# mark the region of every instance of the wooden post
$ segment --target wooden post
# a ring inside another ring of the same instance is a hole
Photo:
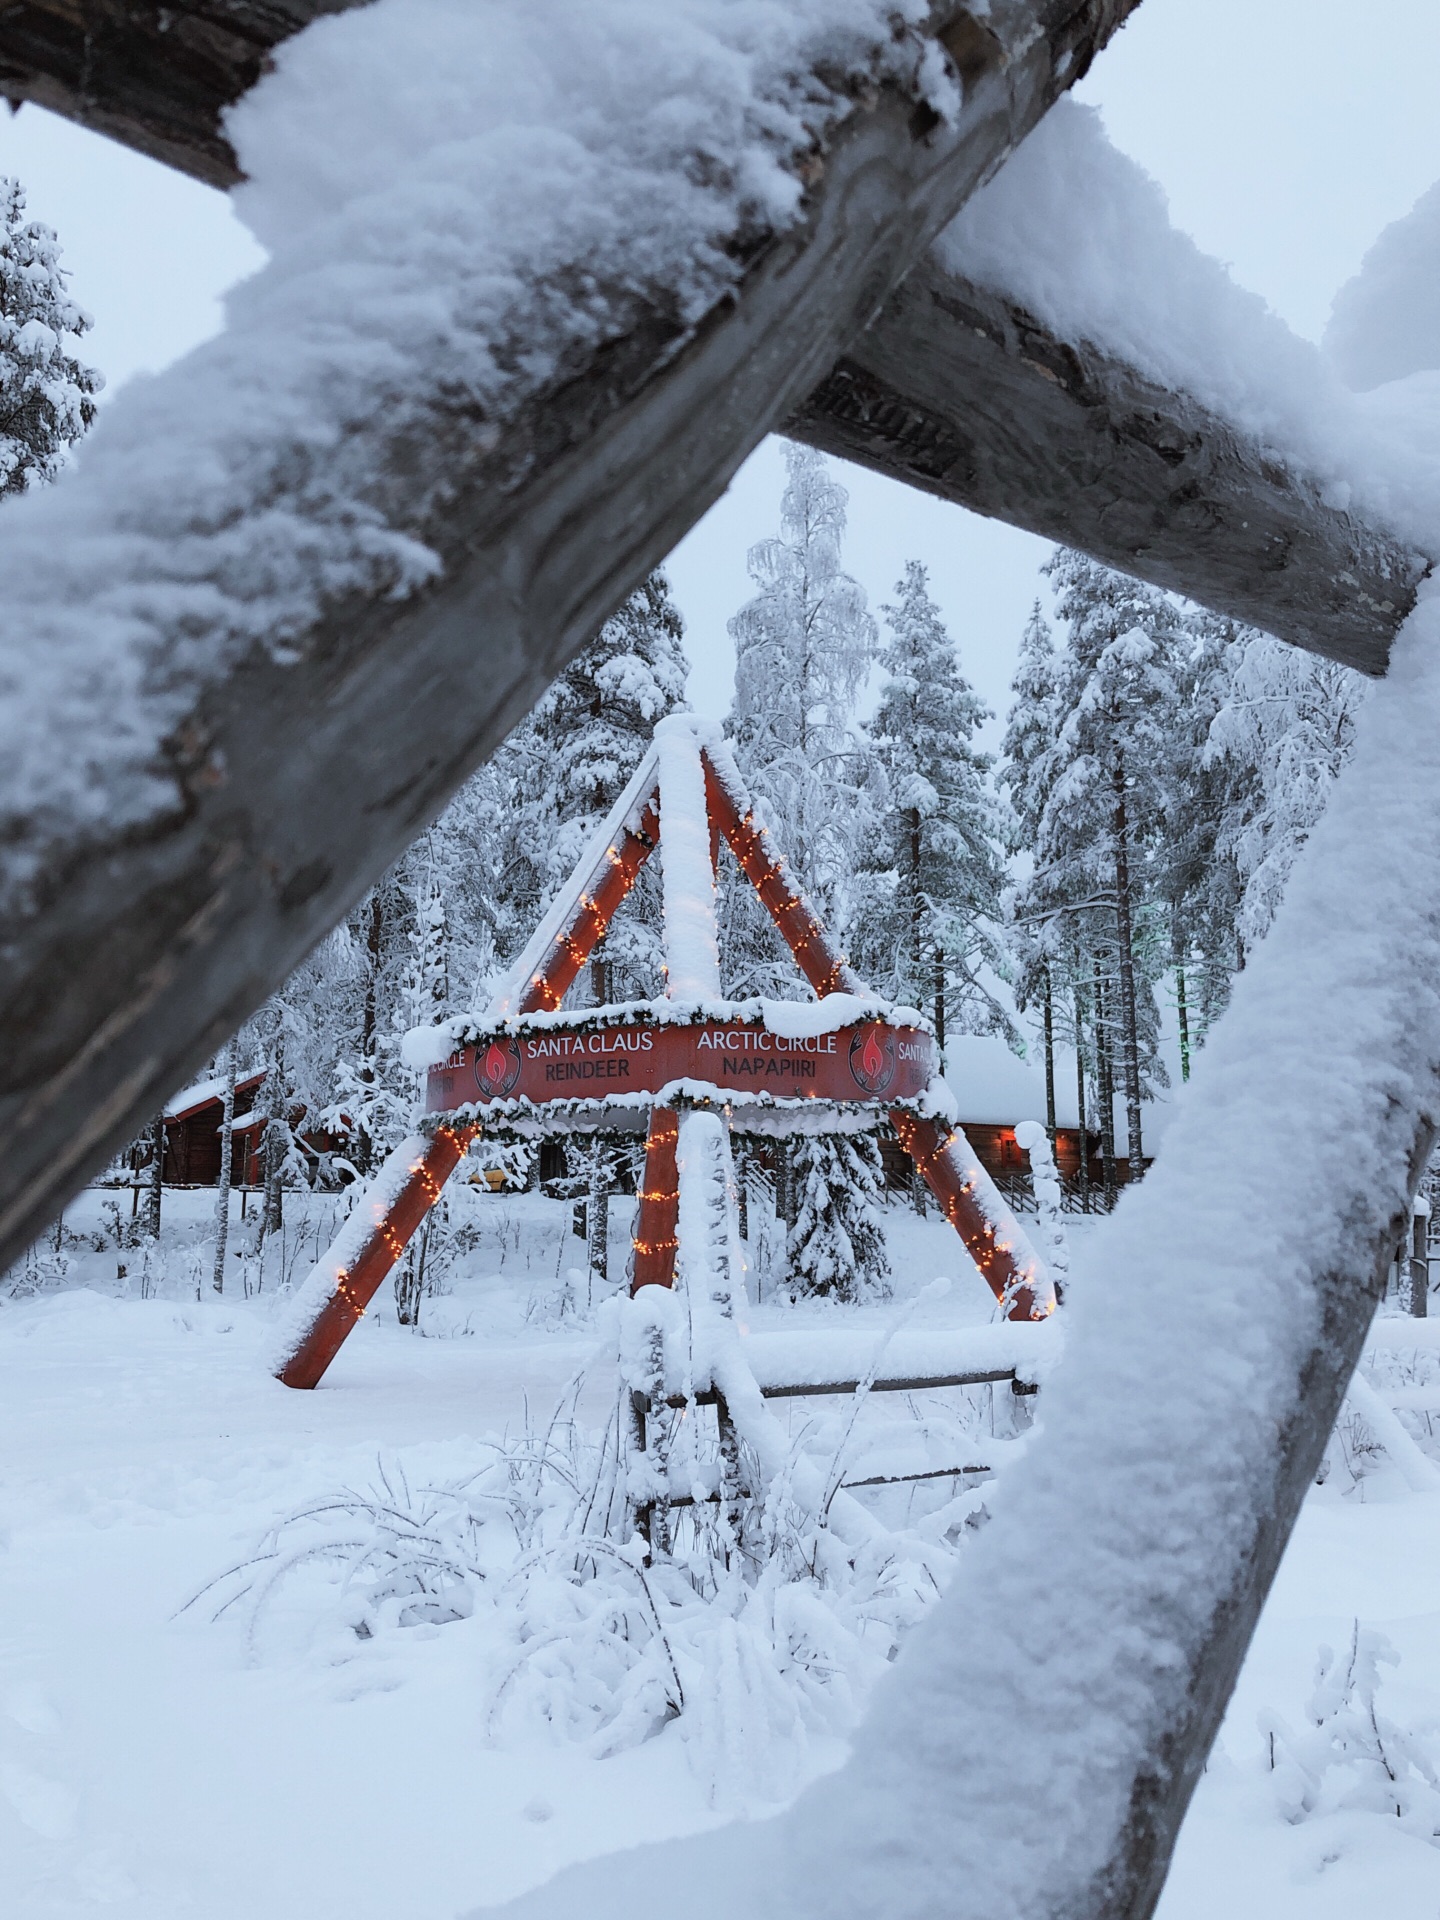
[[[411,1168],[407,1180],[371,1228],[353,1259],[338,1274],[335,1287],[276,1376],[285,1386],[306,1390],[316,1386],[344,1341],[400,1257],[413,1234],[439,1198],[444,1184],[480,1129],[441,1127]]]
[[[679,1198],[677,1153],[680,1116],[674,1107],[657,1106],[651,1110],[644,1169],[633,1242],[634,1253],[631,1295],[647,1285],[673,1286],[678,1239]]]
[[[659,815],[654,795],[645,804],[635,825],[624,825],[603,850],[594,869],[580,889],[573,910],[555,932],[546,955],[527,982],[518,1007],[520,1013],[555,1010],[604,935],[611,918],[632,887],[638,873],[655,846],[659,831]]]
[[[1045,1318],[1045,1311],[1015,1260],[1011,1246],[1000,1238],[995,1222],[990,1219],[975,1194],[975,1175],[966,1167],[957,1147],[957,1130],[901,1107],[890,1114],[901,1142],[915,1162],[996,1298],[1007,1306],[1007,1319],[1025,1321]]]
[[[1417,1197],[1411,1221],[1412,1241],[1409,1265],[1409,1309],[1412,1317],[1421,1318],[1428,1317],[1429,1272],[1428,1239],[1429,1205],[1423,1197]]]

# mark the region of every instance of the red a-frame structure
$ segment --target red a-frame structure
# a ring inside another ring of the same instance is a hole
[[[677,1147],[681,1105],[706,1103],[731,1111],[740,1092],[717,1079],[716,1052],[786,1044],[766,1033],[756,1003],[727,1003],[720,990],[714,907],[715,873],[722,839],[758,893],[816,997],[854,996],[843,1003],[805,1092],[767,1103],[781,1130],[815,1098],[834,1108],[883,1108],[1009,1319],[1043,1319],[1055,1302],[1043,1266],[946,1111],[949,1097],[934,1075],[933,1044],[923,1028],[893,1022],[839,954],[760,826],[726,743],[716,728],[685,714],[662,721],[651,749],[514,968],[484,1021],[459,1034],[452,1057],[429,1075],[430,1130],[396,1148],[297,1298],[276,1377],[293,1388],[314,1387],[488,1118],[564,1108],[572,1125],[578,1104],[568,1080],[552,1094],[526,1062],[553,1048],[554,1015],[652,853],[663,843],[667,998],[647,1019],[625,1010],[591,1009],[569,1029],[571,1045],[636,1050],[636,1072],[626,1089],[649,1103],[646,1160],[635,1229],[632,1289],[674,1283],[679,1198]],[[594,1124],[604,1124],[604,1098],[580,1102]]]

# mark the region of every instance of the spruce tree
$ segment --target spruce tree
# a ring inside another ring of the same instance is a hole
[[[1010,854],[1032,856],[1055,768],[1057,666],[1052,635],[1037,599],[1024,630],[1001,753],[997,782],[1008,794],[1007,841]],[[1053,1145],[1056,1132],[1055,1035],[1074,999],[1073,930],[1066,925],[1062,903],[1054,897],[1050,871],[1033,864],[1010,900],[1010,937],[1016,1005],[1022,1013],[1037,1005],[1041,1009],[1048,1131]],[[1081,1080],[1079,1119],[1084,1125],[1083,1037],[1078,1020],[1073,1029]]]
[[[1167,911],[1182,1080],[1189,1079],[1194,1054],[1227,1000],[1230,980],[1237,966],[1236,924],[1243,883],[1230,841],[1230,824],[1252,813],[1255,787],[1253,769],[1210,751],[1210,733],[1227,698],[1238,637],[1234,623],[1196,608],[1185,615],[1183,625],[1188,644],[1183,693],[1172,719],[1164,824],[1157,867],[1158,886]]]
[[[1095,939],[1094,956],[1102,964],[1097,1002],[1106,1012],[1126,1108],[1129,1158],[1134,1174],[1143,1164],[1141,1109],[1146,1082],[1166,1083],[1157,1050],[1158,1016],[1151,984],[1163,961],[1154,947],[1152,859],[1165,816],[1173,718],[1182,697],[1184,646],[1175,609],[1162,594],[1077,553],[1061,548],[1047,565],[1068,632],[1057,684],[1057,727],[1046,804],[1037,828],[1036,859],[1064,874],[1068,888],[1105,904],[1108,938]]]
[[[890,1269],[880,1212],[883,1197],[881,1163],[877,1145],[871,1136],[805,1132],[790,1142],[789,1172],[794,1191],[795,1217],[787,1235],[788,1284],[792,1299],[822,1296],[850,1304],[889,1291]]]
[[[682,650],[683,622],[663,572],[655,572],[574,660],[506,745],[515,799],[506,827],[504,913],[517,951],[629,780],[662,717],[683,708],[688,663]],[[647,996],[661,989],[658,875],[643,870],[640,883],[622,908],[590,970],[591,998]]]
[[[55,232],[45,225],[25,219],[25,193],[17,181],[0,176],[0,498],[53,478],[64,462],[67,449],[82,437],[95,418],[95,395],[104,387],[102,377],[75,357],[74,346],[93,323],[69,294]]]
[[[1221,780],[1225,803],[1216,842],[1219,855],[1233,861],[1241,888],[1235,912],[1235,965],[1262,938],[1275,914],[1295,859],[1320,815],[1352,747],[1356,720],[1370,684],[1354,671],[1256,633],[1241,630],[1227,649],[1204,754],[1205,764]]]
[[[982,976],[1003,974],[1006,959],[998,937],[1003,879],[997,810],[986,780],[991,762],[973,741],[988,712],[962,675],[954,647],[928,589],[926,568],[912,560],[897,587],[897,603],[883,608],[891,638],[879,657],[887,675],[869,735],[884,792],[867,851],[866,901],[852,949],[871,983],[906,1005],[935,1005],[936,1024],[970,1032],[1010,1032],[1009,1020]]]

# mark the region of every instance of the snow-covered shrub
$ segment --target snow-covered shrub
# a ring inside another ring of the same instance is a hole
[[[537,1731],[604,1756],[633,1746],[673,1723],[694,1769],[717,1806],[758,1806],[786,1796],[799,1782],[810,1737],[844,1735],[905,1634],[939,1593],[975,1498],[966,1493],[911,1529],[847,1542],[793,1494],[798,1473],[779,1472],[735,1528],[718,1500],[717,1447],[691,1446],[686,1469],[696,1502],[672,1509],[669,1557],[650,1559],[626,1502],[624,1443],[618,1416],[601,1432],[586,1431],[563,1409],[546,1428],[483,1444],[454,1476],[419,1482],[399,1462],[381,1463],[373,1483],[308,1502],[277,1524],[248,1557],[186,1603],[214,1619],[239,1619],[250,1659],[356,1657],[414,1626],[443,1627],[472,1636],[476,1698],[488,1737],[498,1742],[533,1740]],[[757,1462],[744,1459],[746,1484],[760,1485]],[[843,1457],[835,1448],[831,1476],[838,1486]]]
[[[1338,1658],[1329,1646],[1320,1646],[1313,1689],[1306,1711],[1308,1725],[1297,1734],[1278,1716],[1260,1717],[1279,1811],[1292,1824],[1322,1814],[1351,1810],[1372,1811],[1398,1820],[1407,1832],[1440,1845],[1440,1750],[1381,1714],[1376,1705],[1381,1665],[1396,1666],[1399,1656],[1385,1636],[1354,1621],[1348,1649]]]

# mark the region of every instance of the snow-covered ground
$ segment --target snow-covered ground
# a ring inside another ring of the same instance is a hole
[[[244,1296],[239,1257],[225,1298],[192,1283],[213,1194],[166,1194],[166,1273],[159,1297],[139,1298],[135,1250],[77,1249],[62,1288],[0,1302],[0,1912],[19,1920],[108,1909],[152,1919],[440,1919],[507,1898],[576,1859],[727,1818],[675,1725],[607,1759],[514,1723],[489,1731],[494,1649],[478,1618],[412,1625],[363,1639],[296,1601],[252,1647],[236,1615],[184,1602],[247,1555],[278,1518],[337,1489],[453,1481],[483,1462],[485,1437],[543,1420],[596,1343],[596,1324],[566,1273],[582,1263],[566,1207],[532,1196],[466,1195],[474,1242],[417,1335],[372,1310],[315,1394],[288,1393],[262,1367],[275,1295]],[[1318,1645],[1348,1648],[1354,1620],[1388,1635],[1401,1660],[1384,1674],[1377,1708],[1440,1762],[1440,1493],[1415,1493],[1352,1419],[1339,1438],[1329,1480],[1310,1497],[1188,1825],[1162,1909],[1165,1920],[1292,1920],[1383,1910],[1389,1920],[1433,1920],[1440,1898],[1440,1852],[1376,1810],[1320,1811],[1291,1825],[1282,1817],[1259,1714],[1302,1727]],[[752,1324],[886,1324],[936,1274],[955,1276],[948,1294],[926,1294],[908,1325],[985,1323],[992,1304],[943,1223],[896,1207],[887,1214],[897,1302],[850,1310],[759,1301]],[[1440,1409],[1440,1328],[1390,1320],[1369,1375],[1428,1447],[1428,1402]],[[840,1760],[842,1741],[822,1729],[797,1739],[781,1770],[795,1784]],[[580,1421],[604,1424],[611,1390],[595,1372],[578,1397]],[[298,1266],[330,1223],[329,1202],[291,1229]],[[89,1193],[68,1216],[72,1230],[99,1231],[104,1194]],[[627,1207],[615,1206],[616,1256],[628,1231]],[[816,1419],[815,1403],[791,1403],[792,1417]],[[983,1498],[1004,1499],[1003,1467]]]

